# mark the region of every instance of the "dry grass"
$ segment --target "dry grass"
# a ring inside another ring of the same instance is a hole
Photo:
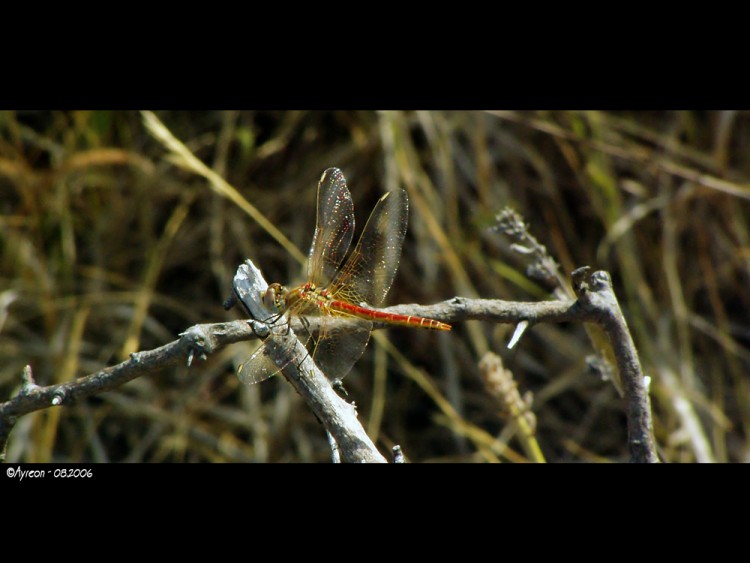
[[[652,387],[656,438],[665,461],[748,461],[750,426],[750,303],[750,115],[746,112],[159,112],[155,114],[198,161],[172,156],[144,125],[139,112],[0,113],[0,401],[9,398],[20,386],[23,366],[30,362],[39,385],[66,381],[119,361],[132,351],[160,346],[192,324],[238,318],[221,307],[237,265],[247,256],[261,267],[269,281],[298,281],[314,227],[315,185],[323,169],[337,165],[347,175],[360,227],[383,190],[402,186],[410,196],[410,223],[400,269],[387,303],[430,303],[455,296],[532,300],[552,298],[557,285],[525,275],[531,258],[512,251],[511,242],[493,229],[497,213],[508,204],[517,210],[566,275],[583,264],[610,271]],[[627,460],[624,413],[618,393],[587,360],[594,351],[591,335],[580,326],[538,326],[530,328],[510,354],[505,348],[513,328],[468,321],[447,334],[404,329],[379,333],[345,382],[369,433],[383,451],[398,443],[410,461],[524,461],[532,438],[547,461]],[[240,343],[192,367],[158,373],[69,408],[53,408],[21,418],[9,439],[8,461],[328,461],[331,455],[323,430],[286,381],[276,378],[255,387],[242,387],[233,371],[253,347]],[[514,423],[483,384],[479,361],[488,350],[500,354],[521,395],[532,392],[537,434],[513,430]]]

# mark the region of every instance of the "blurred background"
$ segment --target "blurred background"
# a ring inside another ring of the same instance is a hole
[[[498,213],[508,205],[523,217],[529,232],[559,264],[563,279],[583,265],[609,270],[651,386],[655,434],[661,458],[671,462],[749,462],[748,435],[750,428],[750,284],[750,112],[454,111],[275,111],[155,112],[168,131],[307,255],[314,228],[317,180],[328,166],[342,168],[354,200],[359,232],[375,202],[387,190],[401,187],[409,193],[410,219],[399,270],[386,304],[433,303],[456,296],[529,301],[556,299],[563,287],[552,278],[533,275],[539,256],[519,253],[498,226]],[[59,384],[125,360],[130,352],[162,346],[192,325],[243,318],[241,309],[223,310],[235,270],[246,257],[255,261],[269,282],[296,283],[304,278],[301,263],[236,202],[219,195],[213,184],[151,134],[138,111],[11,112],[0,112],[0,402],[19,392],[23,366],[31,364],[38,385]],[[597,338],[580,325],[535,325],[511,352],[506,347],[515,327],[473,321],[455,324],[450,334],[396,327],[382,332],[388,343],[372,341],[344,383],[368,433],[385,455],[397,443],[411,462],[627,461],[624,403],[595,355]],[[280,376],[251,387],[240,384],[234,371],[258,344],[237,343],[192,366],[160,371],[69,407],[49,409],[20,417],[8,443],[8,462],[268,462],[331,461],[325,431],[289,384]],[[483,383],[479,363],[488,350],[500,355],[525,408],[515,407]]]

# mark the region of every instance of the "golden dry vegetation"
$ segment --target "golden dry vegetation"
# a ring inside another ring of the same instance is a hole
[[[339,166],[347,177],[360,227],[383,190],[403,187],[410,196],[410,221],[400,267],[387,303],[433,303],[457,296],[530,301],[555,299],[556,284],[528,275],[529,256],[516,252],[496,227],[498,212],[509,205],[524,217],[530,231],[567,274],[584,264],[610,272],[651,386],[656,441],[665,462],[748,461],[750,422],[750,202],[750,112],[457,111],[368,112],[277,111],[155,112],[156,116],[187,149],[180,157],[149,131],[138,111],[0,112],[0,402],[19,391],[23,367],[29,363],[39,386],[69,381],[171,341],[191,325],[241,318],[241,311],[222,309],[236,267],[250,257],[271,281],[298,282],[314,228],[316,183],[324,168]],[[391,346],[372,342],[344,383],[368,432],[382,452],[399,443],[410,462],[535,460],[532,439],[546,461],[620,461],[628,459],[623,400],[592,362],[592,338],[581,325],[537,325],[527,332],[513,351],[506,350],[514,327],[473,321],[456,324],[450,333],[393,328],[384,333]],[[7,445],[7,461],[185,462],[328,461],[331,453],[322,427],[283,377],[250,387],[239,383],[234,371],[257,344],[239,343],[187,368],[164,370],[68,407],[48,409],[20,417]],[[500,354],[520,393],[532,400],[503,406],[482,382],[479,362],[488,350]],[[272,226],[289,239],[291,246],[280,245]],[[237,191],[228,196],[218,178]]]

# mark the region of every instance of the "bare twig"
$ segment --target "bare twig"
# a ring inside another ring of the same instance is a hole
[[[628,438],[631,460],[635,462],[658,462],[652,424],[650,401],[647,385],[647,381],[642,372],[638,354],[612,287],[610,276],[607,272],[599,271],[589,275],[590,267],[583,267],[572,273],[573,284],[580,304],[597,317],[597,321],[607,334],[611,342],[624,389],[628,429]]]
[[[513,241],[510,248],[518,254],[529,257],[531,261],[525,272],[529,278],[540,280],[551,286],[555,287],[554,294],[557,298],[563,300],[575,297],[573,289],[568,280],[564,278],[556,261],[549,253],[546,247],[537,240],[530,231],[522,215],[510,207],[505,206],[496,216],[496,224],[493,230],[500,232]],[[622,384],[614,367],[615,360],[612,350],[600,328],[590,323],[584,323],[584,328],[596,353],[596,362],[602,369],[598,370],[601,376],[612,382],[620,396],[624,395]],[[512,339],[508,344],[508,349],[512,349],[518,342],[528,326],[522,322],[517,325]]]
[[[79,399],[117,388],[125,383],[143,375],[152,374],[185,362],[189,356],[198,353],[199,357],[203,357],[220,349],[231,343],[247,340],[249,335],[253,333],[253,326],[257,326],[256,330],[261,332],[265,328],[265,324],[252,321],[237,321],[237,322],[196,325],[190,328],[177,340],[153,350],[130,354],[130,359],[87,376],[65,383],[43,387],[33,384],[32,380],[28,379],[24,370],[24,386],[19,394],[10,400],[0,404],[0,439],[6,439],[16,417],[56,405],[70,405]],[[5,442],[0,442],[1,449]]]
[[[588,274],[579,270],[573,282],[579,299],[566,301],[528,302],[456,298],[430,306],[402,305],[383,309],[384,311],[432,318],[445,322],[476,320],[515,324],[526,321],[531,325],[542,322],[593,322],[602,326],[612,342],[619,372],[624,382],[630,453],[633,461],[658,461],[652,431],[649,399],[636,350],[606,272]],[[0,405],[0,452],[3,448],[17,417],[58,404],[69,405],[80,399],[116,388],[133,379],[184,363],[191,356],[204,357],[236,342],[251,340],[268,333],[268,326],[261,322],[245,320],[222,323],[195,325],[184,332],[179,339],[156,349],[132,354],[130,359],[87,376],[61,384],[42,387],[27,386],[26,390]],[[353,459],[345,450],[347,440],[365,443],[366,433],[357,431],[350,436],[349,419],[356,421],[354,409],[337,395],[298,342],[292,342],[293,332],[285,330],[287,334],[272,333],[265,347],[270,353],[288,354],[290,350],[303,361],[278,360],[293,372],[285,375],[305,399],[335,439],[345,461]],[[320,318],[307,317],[305,329],[314,332],[319,328]],[[344,329],[352,320],[328,319],[337,325],[334,329]],[[302,327],[302,322],[295,318],[291,324],[292,331]],[[351,449],[353,455],[363,447],[361,443]],[[373,323],[375,329],[386,328],[385,324]]]

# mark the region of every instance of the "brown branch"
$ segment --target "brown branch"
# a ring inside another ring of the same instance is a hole
[[[658,461],[653,437],[649,399],[636,350],[606,272],[596,272],[588,277],[588,270],[576,270],[574,279],[578,300],[527,302],[456,298],[430,306],[402,305],[382,309],[384,311],[431,318],[445,322],[476,320],[513,324],[526,320],[531,325],[542,322],[593,322],[602,326],[612,342],[619,370],[624,382],[630,453],[632,461]],[[0,452],[4,451],[5,444],[17,417],[52,406],[73,404],[77,400],[116,388],[131,380],[186,362],[190,364],[196,355],[202,358],[233,343],[250,340],[269,333],[268,326],[260,321],[242,321],[195,325],[181,334],[179,339],[153,350],[133,354],[129,360],[67,383],[40,387],[28,381],[17,396],[0,404]],[[291,331],[274,329],[267,339],[266,349],[278,365],[285,365],[283,373],[308,403],[337,443],[343,461],[361,460],[384,461],[362,429],[352,407],[337,395],[292,332],[302,327],[302,322],[294,318]],[[320,318],[307,317],[306,330],[314,332],[319,327]],[[344,326],[352,322],[345,319],[328,319]],[[386,328],[385,324],[375,323],[374,329]],[[290,352],[295,357],[289,362]]]

